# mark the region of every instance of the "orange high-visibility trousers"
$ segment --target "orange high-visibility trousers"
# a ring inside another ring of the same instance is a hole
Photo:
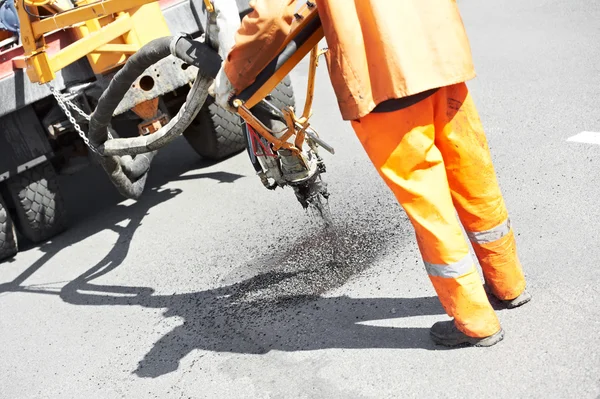
[[[441,88],[428,98],[406,108],[386,113],[372,113],[351,123],[373,164],[405,210],[414,227],[418,245],[430,279],[447,314],[455,319],[456,326],[464,333],[473,337],[487,337],[499,331],[500,325],[485,292],[463,234],[460,223],[464,226],[481,266],[486,283],[499,299],[514,299],[525,290],[525,280],[516,251],[515,239],[503,198],[498,185],[485,134],[476,109],[465,82]]]

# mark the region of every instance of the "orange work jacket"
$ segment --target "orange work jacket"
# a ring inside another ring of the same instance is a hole
[[[386,100],[402,98],[432,89],[466,81],[475,76],[470,47],[463,23],[455,0],[316,0],[328,47],[327,62],[330,76],[342,115],[345,120],[355,120],[370,113],[377,105]],[[238,92],[250,85],[259,73],[275,56],[275,52],[281,46],[290,30],[297,4],[296,0],[254,0],[249,3],[254,10],[244,18],[236,36],[236,42],[224,64],[224,71]]]

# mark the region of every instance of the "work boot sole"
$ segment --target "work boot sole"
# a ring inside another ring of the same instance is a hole
[[[488,337],[482,338],[477,338],[465,336],[459,337],[455,339],[445,337],[441,337],[430,331],[430,335],[433,341],[438,345],[449,347],[468,346],[483,347],[487,347],[492,346],[499,342],[503,340],[504,336],[504,330],[500,329],[498,332]]]

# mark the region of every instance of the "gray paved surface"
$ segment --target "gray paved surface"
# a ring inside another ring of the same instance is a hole
[[[298,208],[290,191],[267,192],[253,174],[245,153],[216,165],[203,164],[181,140],[158,157],[147,194],[139,203],[122,202],[96,169],[63,181],[69,191],[74,227],[52,242],[26,251],[0,267],[0,396],[4,398],[339,397],[535,397],[596,398],[600,395],[599,224],[600,146],[565,142],[567,138],[585,130],[600,131],[600,54],[600,5],[590,1],[533,0],[528,2],[460,0],[460,5],[472,44],[479,77],[470,84],[486,128],[502,186],[518,236],[519,251],[535,301],[522,309],[498,312],[507,334],[503,343],[487,349],[442,350],[429,343],[428,326],[445,317],[422,266],[407,220],[371,167],[348,124],[341,122],[324,68],[320,71],[314,123],[339,152],[326,157],[337,235],[329,235]],[[294,74],[299,101],[305,71],[302,67]],[[87,186],[86,180],[95,177],[100,183]]]

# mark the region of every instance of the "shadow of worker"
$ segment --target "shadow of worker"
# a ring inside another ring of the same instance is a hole
[[[437,297],[413,298],[357,298],[329,295],[332,291],[348,282],[350,278],[370,268],[388,245],[398,244],[396,238],[386,238],[365,228],[343,227],[331,238],[328,232],[316,233],[300,239],[279,242],[287,250],[275,252],[270,251],[240,268],[253,277],[233,275],[228,278],[241,281],[202,291],[160,296],[150,287],[96,285],[93,280],[112,268],[102,262],[65,286],[59,294],[66,303],[88,306],[140,306],[146,308],[165,309],[164,317],[175,317],[183,321],[155,342],[150,350],[139,362],[134,372],[138,377],[155,378],[177,370],[182,359],[195,350],[244,354],[265,354],[271,351],[295,352],[337,348],[360,349],[387,348],[393,349],[412,348],[436,349],[429,339],[429,326],[400,328],[374,325],[376,321],[427,315],[445,315]],[[344,255],[338,257],[324,253],[332,247]],[[385,321],[381,324],[393,324]]]
[[[145,296],[147,306],[168,308],[164,317],[176,316],[184,318],[183,324],[175,328],[156,342],[151,350],[140,362],[135,372],[138,376],[154,378],[177,370],[181,359],[195,349],[208,351],[247,354],[265,354],[271,351],[307,351],[336,348],[360,349],[387,348],[393,349],[408,348],[436,349],[429,339],[429,328],[400,328],[362,324],[366,322],[415,316],[445,314],[436,297],[414,298],[352,298],[347,296],[325,297],[310,295],[298,295],[280,296],[277,287],[297,284],[297,280],[310,279],[311,270],[291,273],[270,272],[230,286],[202,292],[164,297]]]

